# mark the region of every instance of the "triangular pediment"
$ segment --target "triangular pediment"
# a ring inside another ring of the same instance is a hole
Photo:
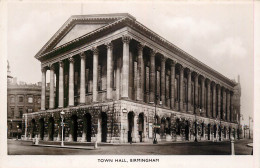
[[[89,15],[81,15],[71,16],[63,25],[52,37],[41,49],[36,55],[35,58],[40,59],[40,57],[46,53],[47,53],[52,50],[60,47],[76,39],[92,32],[96,30],[106,26],[123,18],[129,17],[135,19],[130,15],[126,13],[121,13],[123,14],[118,13],[120,14],[109,14]]]
[[[99,23],[101,24],[77,24],[57,43],[58,44],[53,47],[56,48],[64,44],[77,38],[82,36],[95,30],[107,24],[103,24]]]

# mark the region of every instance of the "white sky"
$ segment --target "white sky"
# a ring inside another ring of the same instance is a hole
[[[16,77],[20,80],[29,83],[35,83],[41,80],[41,75],[40,62],[33,57],[71,15],[88,14],[123,13],[128,13],[134,16],[138,21],[179,47],[209,66],[231,79],[237,78],[239,73],[242,88],[241,107],[241,111],[244,116],[244,122],[248,123],[248,117],[253,115],[253,79],[254,81],[253,70],[253,8],[252,4],[241,3],[237,4],[231,3],[157,3],[120,3],[102,2],[102,9],[100,3],[84,3],[82,7],[80,3],[26,3],[17,2],[8,4],[8,41],[7,45],[8,53],[8,59],[10,63],[12,75]]]

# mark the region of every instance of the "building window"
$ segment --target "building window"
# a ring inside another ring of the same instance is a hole
[[[31,97],[28,98],[28,103],[33,103],[33,98]]]
[[[23,97],[21,95],[19,98],[19,102],[23,102]]]
[[[15,103],[15,98],[16,97],[12,96],[11,95],[10,100],[11,103]]]
[[[14,108],[11,108],[11,116],[9,117],[13,118],[14,116]]]
[[[22,118],[23,112],[23,108],[19,108],[19,117]]]

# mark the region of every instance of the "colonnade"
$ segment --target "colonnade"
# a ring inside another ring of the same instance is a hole
[[[133,39],[129,35],[124,35],[121,40],[122,48],[121,54],[116,55],[114,51],[114,42],[105,43],[106,49],[106,100],[114,99],[113,92],[116,73],[120,86],[117,85],[117,92],[120,92],[119,99],[131,99],[142,102],[159,104],[163,107],[177,111],[195,114],[211,118],[216,118],[228,121],[234,121],[233,110],[233,91],[222,85],[221,82],[214,79],[189,66],[188,64],[181,62],[175,59],[171,59],[162,54],[155,49],[147,46]],[[41,110],[46,110],[45,104],[46,98],[46,71],[50,69],[50,88],[49,109],[55,109],[55,102],[56,100],[59,108],[64,108],[64,75],[65,71],[64,64],[65,59],[52,64],[47,67],[42,67],[42,83],[41,106]],[[99,45],[91,49],[93,60],[93,77],[92,102],[98,102],[98,97],[99,63],[100,58]],[[86,51],[79,54],[80,58],[80,82],[79,105],[86,105],[86,62],[87,60]],[[69,68],[68,106],[75,106],[75,91],[74,87],[75,75],[75,56],[67,58]],[[54,78],[55,72],[55,65],[59,67],[56,74],[56,95],[57,99],[55,99],[55,82]],[[115,67],[120,68],[119,74],[115,71]],[[117,63],[121,58],[121,66]],[[133,48],[137,49],[136,56]]]

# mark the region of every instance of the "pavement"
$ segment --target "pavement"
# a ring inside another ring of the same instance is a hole
[[[11,155],[230,155],[230,141],[216,142],[180,142],[176,143],[170,142],[159,142],[158,144],[146,143],[120,144],[102,143],[98,143],[98,147],[96,150],[94,147],[94,143],[86,142],[83,143],[79,142],[64,142],[65,146],[63,147],[60,146],[60,142],[44,141],[40,141],[39,145],[32,145],[32,141],[12,140],[8,140],[8,154]],[[253,140],[236,140],[235,143],[235,155],[250,155],[252,152],[252,147],[248,146],[248,144],[252,144]]]

